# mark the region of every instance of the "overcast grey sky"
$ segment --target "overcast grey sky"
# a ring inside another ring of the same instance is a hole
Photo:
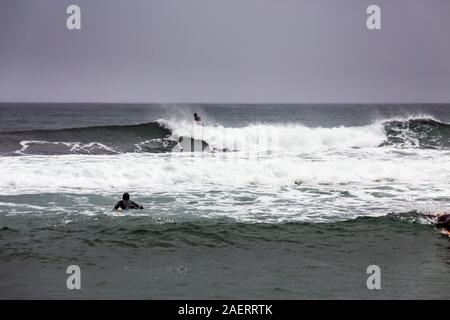
[[[305,102],[450,102],[450,0],[172,0],[38,0],[0,0],[0,101],[43,102],[234,102],[238,103]],[[82,11],[82,31],[66,30],[66,7],[71,4],[79,4]],[[382,10],[382,30],[370,31],[366,28],[366,9],[369,4],[379,4]]]

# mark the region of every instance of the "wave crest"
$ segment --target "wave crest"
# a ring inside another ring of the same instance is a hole
[[[198,126],[189,121],[180,121],[174,122],[161,120],[133,125],[96,126],[90,127],[49,130],[36,130],[0,132],[0,155],[25,154],[110,154],[136,152],[141,153],[154,153],[178,151],[240,151],[258,152],[262,151],[299,152],[304,153],[328,150],[339,150],[388,146],[400,148],[450,149],[450,125],[431,118],[419,117],[420,118],[397,119],[380,121],[368,126],[322,128],[324,127],[309,127],[299,124],[254,124],[243,127],[226,127],[219,125]]]

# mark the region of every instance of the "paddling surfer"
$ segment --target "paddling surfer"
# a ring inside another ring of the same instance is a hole
[[[114,210],[119,210],[119,207],[121,210],[134,209],[143,209],[143,206],[139,205],[136,203],[130,200],[130,196],[127,192],[123,194],[122,200],[118,201],[114,208]]]

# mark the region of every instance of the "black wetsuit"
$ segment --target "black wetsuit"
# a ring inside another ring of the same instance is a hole
[[[440,216],[439,216],[435,224],[438,227],[445,228],[450,231],[450,214],[444,214]]]
[[[114,208],[114,210],[116,210],[120,208],[123,210],[130,209],[143,209],[143,206],[141,206],[130,200],[127,201],[127,204],[125,204],[124,200],[119,200],[121,201],[118,201]]]

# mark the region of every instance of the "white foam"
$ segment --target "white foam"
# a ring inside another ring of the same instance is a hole
[[[31,146],[36,145],[61,145],[66,147],[71,152],[76,153],[80,152],[89,154],[92,150],[99,149],[107,151],[113,153],[118,153],[117,151],[109,147],[104,144],[97,142],[81,143],[83,142],[58,142],[38,140],[24,140],[20,141],[21,149],[14,152],[17,154],[26,154],[26,152]]]
[[[169,121],[168,124],[173,130],[175,138],[181,136],[189,136],[197,139],[204,140],[217,149],[223,149],[245,151],[263,151],[267,150],[276,151],[285,151],[308,152],[324,150],[336,149],[340,150],[352,148],[361,148],[378,146],[386,139],[382,123],[377,123],[369,126],[353,127],[317,128],[312,128],[297,124],[256,124],[243,127],[203,126],[194,125],[191,121]]]
[[[103,156],[85,155],[0,157],[0,194],[8,194],[54,192],[105,192],[128,189],[140,190],[171,191],[178,187],[200,189],[218,185],[226,187],[247,186],[292,186],[296,181],[308,186],[351,184],[356,184],[362,187],[373,184],[381,184],[405,186],[420,186],[425,184],[446,189],[450,176],[450,157],[442,155],[439,151],[423,150],[415,154],[401,157],[385,148],[372,148],[364,151],[356,150],[341,153],[331,152],[311,154],[307,157],[288,155],[282,153],[250,157],[242,153],[228,153],[226,157],[210,155],[193,157],[189,154],[127,154]]]

